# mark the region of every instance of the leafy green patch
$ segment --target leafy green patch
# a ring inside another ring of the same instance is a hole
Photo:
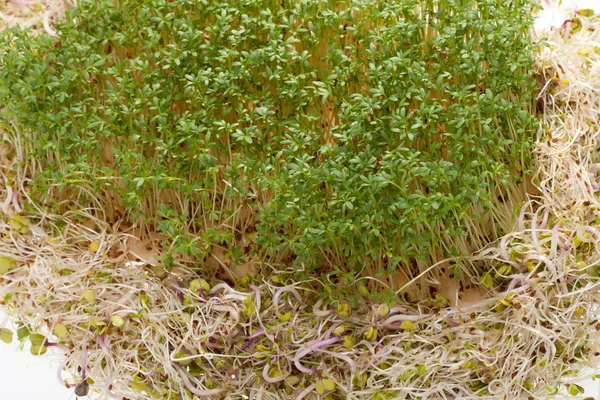
[[[493,238],[497,233],[484,227],[498,196],[510,203],[509,185],[521,182],[527,174],[534,135],[532,45],[528,34],[532,3],[528,0],[485,1],[452,0],[346,1],[168,0],[83,1],[58,27],[62,34],[57,39],[9,29],[0,38],[0,102],[4,105],[3,121],[17,120],[23,131],[27,157],[43,164],[33,180],[34,197],[57,211],[100,205],[100,217],[110,220],[127,219],[164,236],[162,260],[167,268],[177,259],[196,265],[199,260],[219,266],[243,264],[254,257],[304,265],[297,278],[338,268],[331,279],[348,288],[364,265],[383,278],[401,268],[413,275],[430,262]]]

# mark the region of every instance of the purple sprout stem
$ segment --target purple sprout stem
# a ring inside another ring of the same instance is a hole
[[[251,335],[246,343],[242,346],[240,350],[243,351],[247,349],[252,343],[256,338],[264,334],[265,332],[265,330],[263,329],[259,329]]]
[[[344,336],[352,332],[350,330],[346,330],[335,336],[334,337],[316,342],[310,345],[304,349],[299,351],[298,352],[294,360],[294,364],[298,370],[307,373],[313,373],[320,377],[320,373],[315,369],[309,369],[303,366],[300,361],[303,357],[309,354],[313,351],[322,347],[328,346],[337,342]]]
[[[58,343],[52,342],[47,342],[43,345],[46,347],[55,347],[60,349],[64,351],[64,352],[68,352],[69,350],[69,349],[66,345]]]
[[[172,287],[171,285],[171,290],[175,293],[178,299],[182,302],[186,301],[185,300],[185,298],[182,292],[181,292],[177,286],[173,285]]]

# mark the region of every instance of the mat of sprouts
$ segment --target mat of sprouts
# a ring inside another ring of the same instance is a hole
[[[94,395],[100,398],[155,399],[225,398],[230,399],[462,399],[479,397],[489,399],[543,398],[559,393],[580,396],[583,389],[576,384],[584,367],[597,365],[598,320],[596,311],[600,295],[600,221],[598,136],[600,99],[600,19],[581,11],[561,27],[547,32],[546,43],[536,55],[541,77],[542,124],[537,137],[535,178],[540,194],[523,204],[512,232],[465,260],[466,265],[488,266],[492,282],[472,282],[486,288],[485,295],[470,301],[450,301],[450,305],[438,307],[400,303],[393,306],[363,300],[357,309],[324,307],[310,282],[298,283],[282,272],[241,282],[236,286],[202,277],[192,270],[177,267],[168,274],[151,263],[158,250],[97,220],[90,214],[95,226],[79,222],[71,214],[55,215],[40,209],[37,215],[22,215],[24,204],[30,201],[22,171],[11,168],[21,155],[19,135],[5,135],[1,163],[3,180],[0,231],[0,300],[20,326],[17,332],[0,328],[0,341],[30,340],[32,353],[43,354],[50,346],[63,350],[65,357],[57,372],[58,381],[79,396]],[[64,235],[54,236],[52,225],[66,220]],[[358,292],[368,299],[369,289],[358,282]]]

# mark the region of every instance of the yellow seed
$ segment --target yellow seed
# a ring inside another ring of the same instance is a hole
[[[96,241],[91,241],[88,246],[90,251],[95,253],[98,252],[99,248],[100,247],[98,242]]]

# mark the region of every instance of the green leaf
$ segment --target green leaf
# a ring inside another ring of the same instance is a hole
[[[6,328],[1,328],[0,331],[0,341],[4,342],[4,343],[8,344],[12,343],[13,339],[13,332],[10,330]]]
[[[45,346],[37,344],[32,344],[32,346],[30,348],[30,352],[31,354],[36,356],[45,354],[47,350],[47,349]]]
[[[92,303],[95,302],[95,293],[93,290],[89,289],[84,291],[83,291],[81,295],[81,300],[88,303]]]
[[[58,323],[60,324],[56,324],[53,330],[54,335],[60,339],[65,339],[67,338],[69,334],[68,330],[65,325]]]
[[[411,321],[405,320],[401,322],[400,329],[405,330],[415,330],[416,328],[415,324]]]
[[[17,215],[13,215],[11,218],[11,228],[16,231],[20,233],[26,233],[29,229],[29,221],[25,218],[21,216]]]
[[[579,395],[584,393],[584,388],[578,385],[574,384],[571,384],[567,386],[567,390],[570,395],[575,396]]]
[[[6,274],[12,270],[16,265],[16,261],[4,256],[0,256],[0,275],[2,275]]]
[[[29,338],[30,340],[33,345],[40,346],[44,344],[45,341],[46,343],[46,337],[43,335],[36,333],[34,333],[29,336]]]
[[[573,18],[571,21],[570,26],[570,30],[571,34],[575,34],[582,30],[582,24],[580,19],[578,18]]]
[[[29,330],[26,326],[22,326],[17,329],[17,337],[20,341],[21,340],[29,336],[30,335],[30,331]]]
[[[206,280],[202,279],[195,279],[191,281],[189,285],[190,291],[197,295],[199,295],[200,291],[201,288],[206,296],[208,294],[210,290],[210,286]]]
[[[323,382],[323,386],[326,391],[331,391],[335,390],[336,386],[335,382],[331,379],[327,378],[322,381]]]
[[[131,383],[131,385],[132,389],[138,392],[143,393],[150,393],[150,392],[149,388],[146,383],[142,382],[135,381]]]
[[[480,280],[483,286],[488,289],[492,287],[494,285],[493,278],[489,272],[487,273],[485,273],[483,277],[480,278]]]
[[[94,253],[98,252],[99,248],[99,243],[97,241],[93,241],[89,243],[88,247],[91,252]]]
[[[291,320],[291,318],[292,314],[291,311],[284,313],[278,315],[279,320],[283,322],[287,322]]]
[[[382,318],[388,315],[390,311],[390,307],[386,304],[384,303],[379,305],[376,312],[378,317]]]
[[[401,375],[400,375],[398,379],[402,381],[405,381],[411,378],[414,374],[415,373],[411,370],[407,370]]]
[[[331,379],[330,378],[326,378],[324,379],[320,379],[316,381],[315,386],[316,391],[319,395],[323,395],[325,392],[329,392],[335,390],[336,386],[335,382]]]
[[[123,327],[125,323],[124,319],[119,315],[112,315],[110,318],[111,323],[116,327],[119,328]]]

